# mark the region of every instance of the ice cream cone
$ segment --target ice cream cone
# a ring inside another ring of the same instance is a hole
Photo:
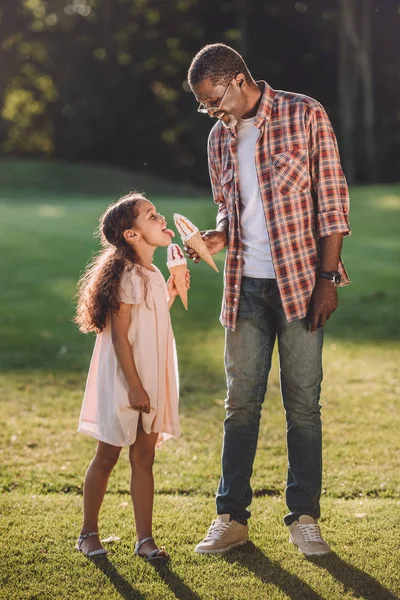
[[[187,271],[187,261],[179,245],[172,243],[168,246],[167,253],[167,265],[171,275],[174,276],[175,285],[184,306],[187,311],[188,307],[188,293],[186,277]]]
[[[219,272],[206,244],[201,235],[198,228],[186,217],[175,212],[174,217],[174,221],[183,242],[192,249],[210,266],[217,272]]]
[[[219,271],[208,249],[208,248],[199,231],[190,238],[186,240],[186,245],[192,249],[211,267],[217,272]]]
[[[174,281],[183,305],[186,310],[188,310],[188,292],[186,278],[187,269],[186,265],[179,265],[177,266],[173,266],[169,267],[170,274],[174,277]]]

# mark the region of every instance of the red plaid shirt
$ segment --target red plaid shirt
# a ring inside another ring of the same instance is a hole
[[[274,90],[265,82],[259,82],[264,90],[254,124],[260,131],[255,154],[256,167],[269,237],[273,264],[284,310],[288,321],[304,318],[315,284],[319,263],[318,238],[341,232],[346,236],[350,233],[348,218],[349,201],[347,184],[341,166],[335,135],[325,110],[315,99],[299,94]],[[214,201],[218,204],[217,225],[224,219],[229,219],[228,243],[224,275],[224,292],[221,316],[222,326],[235,330],[242,273],[242,245],[240,233],[240,210],[236,129],[230,130],[218,121],[212,129],[208,141],[208,161]],[[343,285],[351,283],[340,259],[339,270]]]

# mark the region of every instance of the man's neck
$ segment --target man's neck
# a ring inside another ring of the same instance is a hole
[[[255,82],[251,85],[248,96],[248,111],[243,114],[241,118],[244,119],[248,119],[254,117],[257,113],[261,100],[262,92],[257,84]]]

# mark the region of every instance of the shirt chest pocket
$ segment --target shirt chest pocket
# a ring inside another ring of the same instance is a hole
[[[235,186],[234,173],[233,169],[228,169],[223,172],[221,179],[221,184],[224,200],[228,213],[229,219],[233,212],[235,204]]]
[[[306,149],[297,148],[281,153],[272,156],[272,163],[275,182],[279,192],[284,196],[300,192],[308,188],[310,184],[310,178],[308,166],[308,154]]]

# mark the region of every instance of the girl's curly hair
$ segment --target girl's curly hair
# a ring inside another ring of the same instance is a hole
[[[115,203],[111,204],[100,218],[99,231],[102,247],[101,251],[95,256],[87,266],[78,283],[76,314],[74,320],[82,333],[94,332],[99,333],[105,328],[108,315],[110,311],[119,309],[118,287],[124,269],[130,270],[136,265],[140,266],[140,261],[133,249],[126,241],[123,235],[124,231],[134,227],[139,210],[138,203],[146,198],[142,194],[131,192]],[[137,272],[143,278],[146,292],[147,278],[140,267]]]

